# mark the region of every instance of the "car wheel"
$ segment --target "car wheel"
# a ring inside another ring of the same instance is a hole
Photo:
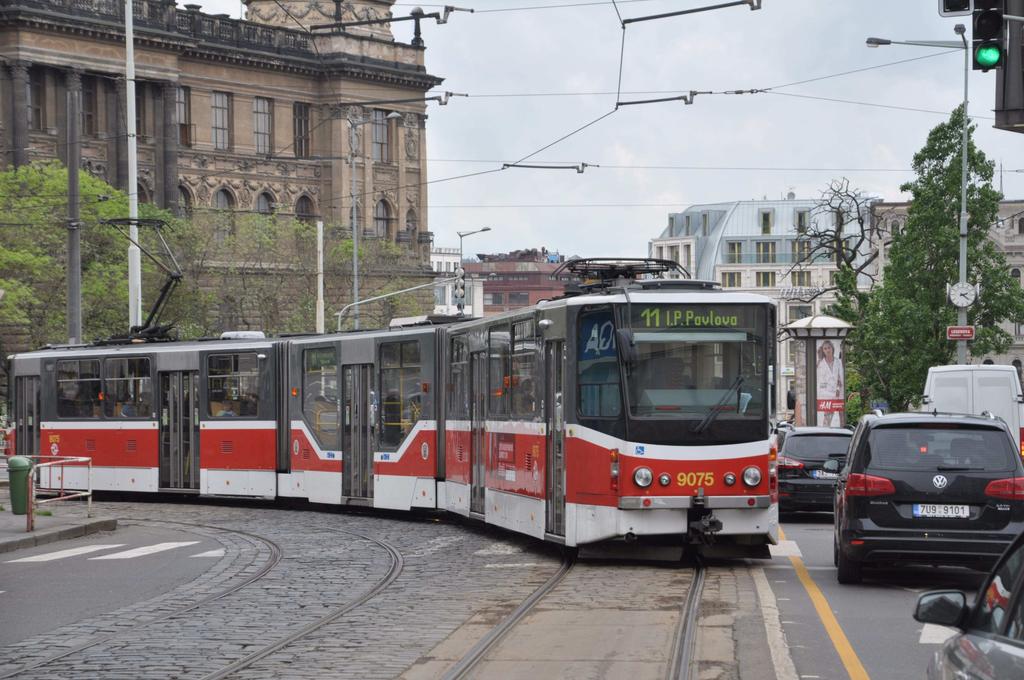
[[[858,561],[853,560],[846,556],[842,551],[837,549],[836,561],[837,573],[837,579],[840,584],[853,584],[860,583],[862,579],[862,564]]]

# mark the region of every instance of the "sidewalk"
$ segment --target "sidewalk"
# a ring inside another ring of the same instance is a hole
[[[0,485],[0,505],[3,509],[0,513],[0,554],[24,548],[82,536],[102,531],[114,531],[117,526],[117,519],[96,516],[95,508],[91,518],[86,516],[86,503],[82,501],[64,501],[44,504],[41,509],[52,514],[52,516],[36,514],[34,531],[30,533],[26,532],[26,515],[13,515],[11,510],[10,495],[6,470],[2,470]]]

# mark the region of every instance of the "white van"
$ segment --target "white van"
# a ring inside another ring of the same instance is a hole
[[[1024,393],[1015,367],[1008,365],[955,365],[930,367],[923,394],[921,410],[928,412],[962,413],[979,415],[986,411],[1004,420],[1013,432],[1017,433],[1022,454],[1024,456],[1024,432],[1022,428],[1022,405],[1024,401]]]

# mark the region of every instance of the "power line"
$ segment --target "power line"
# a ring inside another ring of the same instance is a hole
[[[599,163],[591,164],[598,169],[660,170],[699,171],[770,171],[793,172],[892,172],[899,173],[914,172],[909,168],[856,168],[822,167],[778,166],[716,166],[694,165],[631,165]],[[443,163],[478,163],[482,164],[503,163],[508,161],[485,159],[428,159],[428,162]],[[569,161],[543,161],[555,165],[567,163]]]
[[[778,92],[768,91],[767,94],[821,101],[889,109],[942,115],[947,117],[950,112],[946,111],[878,104],[876,103],[808,95],[793,93]],[[969,115],[969,118],[983,120],[995,120],[995,118],[989,116]]]

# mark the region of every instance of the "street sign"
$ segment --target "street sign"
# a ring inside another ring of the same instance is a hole
[[[973,340],[975,336],[975,326],[947,326],[947,340]]]

